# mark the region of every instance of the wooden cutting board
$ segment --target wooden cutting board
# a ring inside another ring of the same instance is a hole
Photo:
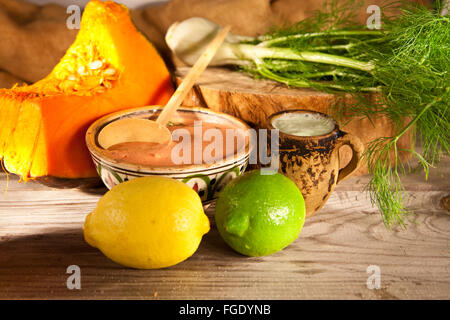
[[[184,101],[184,105],[206,107],[233,115],[245,121],[251,126],[257,128],[266,128],[269,115],[282,110],[291,109],[302,109],[318,111],[330,115],[332,106],[336,103],[337,96],[327,93],[320,92],[311,89],[291,88],[270,80],[255,79],[243,73],[224,68],[208,68],[202,75]],[[387,137],[393,134],[394,127],[386,117],[354,119],[353,120],[344,117],[338,121],[341,130],[357,135],[366,146],[372,141],[380,137]],[[351,149],[345,146],[341,150],[341,166],[345,165],[351,158]],[[411,144],[411,135],[405,135],[399,142],[399,149],[409,148]],[[176,70],[177,81],[180,82],[187,73],[190,68],[182,67]],[[367,174],[367,166],[363,164],[356,174]],[[407,154],[401,154],[400,159],[407,160]]]

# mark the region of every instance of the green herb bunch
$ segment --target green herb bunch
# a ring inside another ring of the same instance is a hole
[[[293,87],[309,87],[328,92],[340,91],[352,94],[354,103],[336,107],[337,115],[344,113],[356,117],[369,117],[372,121],[378,116],[387,116],[397,127],[395,136],[379,138],[370,144],[365,155],[372,178],[367,187],[372,201],[380,209],[385,225],[389,227],[396,224],[405,225],[404,218],[410,213],[404,204],[404,190],[401,180],[401,174],[408,170],[399,159],[399,152],[408,152],[422,165],[427,177],[430,168],[438,163],[442,156],[449,153],[450,114],[449,105],[450,70],[450,17],[440,15],[440,4],[433,9],[417,5],[392,2],[382,8],[382,30],[370,30],[354,23],[355,2],[346,0],[341,6],[335,1],[328,3],[328,12],[317,12],[313,17],[286,28],[275,30],[254,40],[241,42],[242,59],[248,61],[240,67],[258,77],[272,79]],[[407,132],[420,139],[421,151],[416,150],[414,144],[410,150],[399,150],[397,142]],[[393,18],[388,15],[394,9],[401,12]]]

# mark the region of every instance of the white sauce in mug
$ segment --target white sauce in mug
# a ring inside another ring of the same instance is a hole
[[[330,133],[335,128],[335,124],[333,120],[329,118],[322,116],[318,114],[310,113],[293,113],[284,114],[276,118],[272,121],[272,125],[281,132],[297,136],[315,136],[324,135]]]

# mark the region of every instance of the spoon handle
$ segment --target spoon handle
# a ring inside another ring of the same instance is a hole
[[[165,126],[171,118],[177,109],[181,104],[201,74],[207,67],[210,62],[225,39],[232,26],[227,26],[221,30],[209,44],[203,53],[190,70],[189,72],[182,82],[178,87],[158,117],[156,121],[159,125]]]

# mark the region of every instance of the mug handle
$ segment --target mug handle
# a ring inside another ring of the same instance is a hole
[[[337,149],[344,145],[348,145],[352,150],[352,157],[348,165],[343,168],[339,170],[338,178],[336,183],[338,184],[345,179],[356,170],[357,170],[361,162],[361,158],[363,154],[364,150],[364,146],[360,139],[353,135],[345,132],[341,131],[342,135],[337,141]]]

